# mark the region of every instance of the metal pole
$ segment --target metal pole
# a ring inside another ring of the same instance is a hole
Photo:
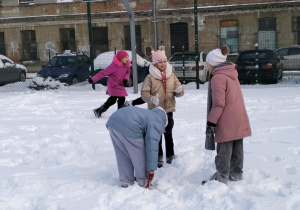
[[[132,72],[133,78],[134,93],[138,93],[138,82],[137,67],[136,48],[136,40],[135,25],[135,21],[134,14],[129,3],[128,4],[128,0],[122,0],[122,2],[124,5],[126,9],[129,16],[130,24],[131,45],[132,57],[132,68],[133,74]]]
[[[153,0],[153,27],[154,43],[154,50],[157,50],[157,27],[156,12],[156,0]]]
[[[195,32],[195,45],[196,59],[195,57],[196,61],[196,79],[197,89],[199,89],[199,82],[200,84],[199,76],[199,57],[198,40],[198,23],[197,6],[197,0],[194,0],[194,16]]]
[[[87,6],[88,20],[88,25],[89,37],[89,41],[90,55],[91,71],[91,76],[94,76],[94,61],[93,54],[92,39],[92,35],[91,20],[90,3],[91,2],[87,2]],[[96,84],[92,83],[92,87],[95,91],[95,85]]]
[[[183,71],[183,84],[186,84],[185,67],[185,55],[184,46],[182,46],[182,55],[183,65],[182,69]]]

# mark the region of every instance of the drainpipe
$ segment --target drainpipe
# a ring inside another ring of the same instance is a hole
[[[132,71],[133,79],[134,93],[138,93],[138,83],[137,71],[137,67],[136,48],[136,42],[135,23],[135,19],[134,14],[130,5],[128,2],[128,0],[122,0],[122,2],[126,9],[129,16],[130,26],[131,43],[132,59]]]
[[[156,12],[156,0],[153,0],[153,31],[154,35],[153,33],[154,37],[154,50],[157,50],[157,27]]]

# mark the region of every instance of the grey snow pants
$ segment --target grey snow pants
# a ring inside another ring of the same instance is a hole
[[[147,174],[146,163],[146,155],[144,139],[135,139],[125,136],[119,132],[110,127],[108,127],[115,152],[118,167],[119,177],[121,184],[134,185],[134,178],[135,176],[138,183],[138,185],[144,187]]]
[[[225,184],[227,184],[228,180],[233,181],[243,180],[243,164],[244,158],[243,143],[243,139],[237,139],[239,140],[228,141],[230,142],[218,143],[217,146],[217,154],[215,158],[215,162],[217,173],[216,171],[216,176],[217,180]]]

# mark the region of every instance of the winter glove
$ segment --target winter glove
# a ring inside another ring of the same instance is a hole
[[[90,78],[89,76],[88,82],[90,83],[94,83],[91,76]]]
[[[180,92],[184,91],[184,86],[180,85],[182,86],[180,86],[175,89],[175,93],[182,93]]]
[[[152,181],[154,176],[154,172],[153,171],[149,171],[147,174],[147,178],[145,184],[144,188],[145,187],[146,188],[150,188],[151,187],[150,184]]]
[[[151,102],[152,103],[157,106],[158,106],[159,102],[158,94],[155,95],[157,96],[152,96],[150,100]]]
[[[126,80],[125,78],[123,81],[123,86],[125,86],[128,82],[127,78]]]

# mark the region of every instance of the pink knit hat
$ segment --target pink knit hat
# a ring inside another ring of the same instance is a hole
[[[154,51],[150,52],[152,53],[152,64],[154,65],[159,62],[166,61],[167,61],[167,58],[164,50],[157,50],[159,51]]]
[[[119,61],[121,61],[124,57],[129,56],[127,52],[123,50],[119,50],[121,51],[118,51],[116,55]]]

